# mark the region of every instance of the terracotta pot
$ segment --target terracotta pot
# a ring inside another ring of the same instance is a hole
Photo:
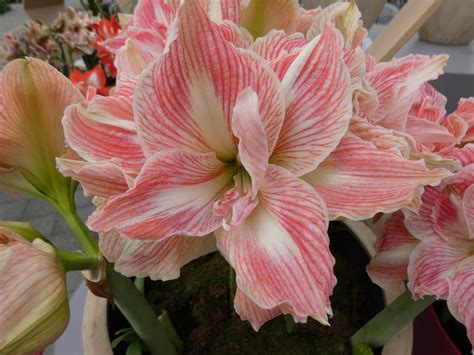
[[[108,333],[107,318],[107,301],[102,298],[98,298],[89,292],[87,296],[86,303],[84,308],[83,325],[83,349],[85,355],[113,355]],[[413,333],[412,324],[409,324],[388,342],[384,347],[382,355],[412,355]],[[374,245],[376,238],[375,233],[363,222],[343,221],[358,239],[360,243],[371,258],[375,253]],[[384,292],[385,303],[390,303],[400,295],[398,294]]]
[[[360,10],[362,14],[362,18],[364,26],[368,29],[375,23],[378,17],[384,6],[388,2],[385,0],[356,0],[356,3]],[[303,3],[305,8],[309,9],[310,8],[325,7],[337,1],[335,0],[304,0]]]
[[[444,4],[437,11],[425,24],[419,31],[420,39],[424,41],[437,44],[452,45],[466,45],[474,39],[474,0],[446,0]]]

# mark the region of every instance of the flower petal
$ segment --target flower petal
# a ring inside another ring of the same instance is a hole
[[[150,66],[141,79],[135,95],[134,108],[139,131],[146,154],[150,155],[166,148],[174,148],[202,152],[214,151],[221,158],[225,160],[235,159],[237,151],[230,129],[232,113],[238,94],[249,86],[258,94],[260,106],[259,111],[269,143],[269,147],[273,148],[283,119],[283,99],[279,91],[279,82],[275,75],[265,62],[253,53],[240,50],[224,39],[216,24],[212,23],[200,5],[193,1],[186,1],[180,8],[175,32],[171,37],[176,39],[169,44],[169,49],[158,62]]]
[[[326,312],[330,313],[330,303],[329,299],[336,281],[333,271],[334,259],[330,253],[327,232],[328,222],[324,203],[316,192],[309,186],[284,169],[270,164],[265,183],[261,187],[259,193],[260,203],[246,220],[236,228],[229,232],[221,230],[216,231],[217,246],[235,270],[237,277],[237,286],[258,306],[265,309],[271,309],[275,307],[285,307],[285,313],[290,313],[299,321],[309,316],[314,318],[326,325],[328,318]]]
[[[247,5],[241,10],[241,26],[245,27],[255,38],[264,36],[273,29],[279,30],[283,30],[289,34],[295,32],[299,19],[299,8],[297,0],[250,0]]]
[[[467,335],[473,345],[474,343],[474,262],[474,257],[469,257],[460,264],[455,274],[450,280],[449,295],[447,304],[449,309],[455,318],[466,326],[467,330]]]
[[[89,217],[88,224],[94,231],[105,232],[115,230],[122,233],[130,238],[141,239],[163,240],[173,235],[181,235],[202,236],[210,233],[220,226],[222,220],[213,214],[213,203],[221,197],[230,187],[235,171],[218,160],[214,153],[202,154],[176,150],[169,150],[157,154],[149,158],[135,181],[135,186],[125,193],[109,199],[104,206]]]
[[[139,170],[145,162],[142,150],[137,141],[137,136],[131,108],[131,99],[126,97],[105,97],[95,96],[92,101],[88,103],[87,107],[76,105],[68,107],[64,115],[63,122],[66,139],[70,147],[84,159],[90,161],[99,161],[113,159],[118,159],[123,167],[131,169]]]
[[[265,177],[268,165],[269,154],[265,131],[258,112],[259,104],[257,95],[252,89],[248,88],[241,92],[237,98],[233,112],[232,123],[232,130],[234,134],[239,140],[238,146],[239,158],[246,171],[250,176],[252,184],[252,190],[251,195],[253,199],[256,195],[259,188]]]
[[[445,54],[431,57],[419,55],[410,55],[402,58],[393,60],[389,62],[376,64],[373,70],[369,71],[366,77],[369,83],[378,94],[379,102],[378,109],[370,114],[370,118],[378,124],[388,128],[404,131],[407,117],[411,107],[418,97],[420,88],[426,81],[435,79],[443,72],[442,69],[448,58]]]
[[[272,29],[266,36],[257,38],[253,44],[248,48],[254,51],[268,61],[279,59],[283,55],[289,53],[294,49],[303,47],[308,42],[301,33],[297,33],[289,35],[282,30],[276,30]]]
[[[421,201],[418,200],[422,190],[420,191],[423,185],[435,185],[451,173],[443,169],[428,170],[422,161],[412,161],[402,158],[398,151],[377,149],[374,145],[350,134],[342,139],[340,144],[332,154],[313,172],[304,177],[321,195],[326,203],[330,214],[330,218],[345,217],[350,219],[359,220],[370,218],[379,212],[390,213],[403,207],[417,210]]]
[[[119,272],[128,277],[149,277],[153,280],[160,280],[165,281],[178,278],[180,275],[180,269],[189,262],[216,250],[215,239],[213,235],[197,237],[173,236],[167,239],[161,241],[133,240],[127,238],[115,232],[102,233],[99,240],[101,251],[108,261],[114,263],[114,268]]]
[[[242,321],[249,321],[255,331],[258,331],[263,324],[272,319],[278,316],[283,313],[277,307],[269,309],[263,309],[257,305],[238,288],[237,288],[234,300],[234,305],[236,313],[239,315]]]
[[[282,85],[286,103],[286,114],[277,145],[271,159],[272,163],[285,167],[298,176],[313,170],[324,160],[337,145],[347,130],[352,111],[352,93],[349,74],[342,58],[342,38],[333,28],[329,27],[324,33],[304,47],[286,73],[282,81]]]
[[[45,179],[50,179],[50,174],[46,171],[48,166],[54,166],[54,158],[65,153],[64,135],[61,122],[64,110],[68,105],[84,101],[83,97],[74,84],[58,71],[46,63],[38,59],[26,58],[28,59],[19,59],[9,63],[0,74],[0,121],[2,128],[0,132],[0,165],[7,168],[20,166]]]
[[[448,297],[449,285],[448,280],[455,272],[460,263],[469,256],[469,245],[467,241],[453,238],[447,240],[437,237],[432,237],[421,242],[416,249],[412,252],[408,269],[409,283],[408,285],[414,297],[419,298],[428,295],[433,295],[437,297],[445,299]]]
[[[372,281],[384,289],[390,292],[402,292],[405,288],[404,280],[407,280],[407,268],[409,261],[410,254],[419,243],[417,239],[413,237],[405,227],[403,215],[399,210],[386,220],[384,227],[377,241],[376,248],[377,253],[372,259],[367,267],[367,271]]]
[[[56,160],[59,171],[65,176],[70,177],[80,182],[83,188],[85,196],[91,196],[110,197],[124,192],[130,187],[129,182],[133,177],[127,176],[123,169],[116,164],[108,161],[96,162],[88,162],[77,160],[58,158]]]
[[[458,104],[457,110],[453,112],[452,115],[457,116],[463,119],[468,125],[468,130],[463,140],[465,142],[470,142],[474,141],[474,97],[469,98],[461,98]]]

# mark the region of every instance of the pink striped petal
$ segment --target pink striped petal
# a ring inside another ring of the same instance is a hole
[[[273,29],[279,30],[283,30],[289,34],[295,32],[299,21],[299,6],[297,0],[249,0],[241,12],[241,26],[245,27],[255,38],[264,36]]]
[[[128,277],[149,277],[153,280],[161,280],[165,281],[178,278],[180,275],[180,269],[189,262],[216,250],[215,239],[213,235],[197,237],[173,236],[162,241],[132,240],[125,237],[115,232],[102,233],[99,240],[101,251],[108,261],[115,263],[114,268],[119,272]]]
[[[434,149],[435,144],[455,144],[457,140],[455,136],[446,128],[438,122],[431,121],[424,119],[411,117],[409,116],[406,122],[406,133],[410,134],[414,138],[418,144],[422,144],[432,150]]]
[[[452,115],[457,116],[463,119],[467,123],[469,128],[463,140],[465,142],[470,142],[474,141],[474,97],[469,98],[461,98],[458,104],[457,110],[453,112]]]
[[[117,159],[123,167],[134,170],[139,170],[145,162],[141,147],[138,143],[131,105],[131,98],[113,96],[105,97],[95,96],[91,102],[85,107],[81,105],[69,106],[64,114],[63,123],[66,139],[69,145],[73,149],[84,159],[88,161],[97,161],[113,159]]]
[[[333,271],[334,259],[330,253],[327,232],[328,222],[324,203],[316,192],[309,186],[284,169],[270,164],[265,183],[261,187],[259,193],[260,203],[246,220],[236,228],[229,232],[221,230],[216,232],[217,246],[237,273],[237,285],[259,308],[270,309],[282,306],[300,322],[309,315],[324,324],[328,321],[327,313],[331,313],[329,299],[336,281]]]
[[[379,212],[389,213],[404,207],[414,210],[418,209],[421,203],[419,199],[421,194],[423,185],[438,185],[442,179],[451,173],[444,169],[427,170],[423,161],[412,161],[402,158],[397,150],[382,150],[377,148],[371,143],[350,134],[342,139],[340,144],[332,154],[313,172],[304,177],[322,196],[328,207],[331,219],[342,217],[358,220],[370,218]]]
[[[423,195],[421,196],[422,204],[419,210],[416,212],[405,210],[403,212],[405,216],[405,225],[409,232],[419,240],[424,240],[437,235],[437,233],[434,228],[433,210],[437,200],[440,198],[442,191],[439,187],[426,186]]]
[[[407,268],[411,253],[419,243],[417,239],[413,237],[405,227],[403,215],[399,210],[386,220],[385,224],[380,236],[378,237],[376,247],[377,253],[372,259],[367,267],[367,271],[372,281],[384,289],[390,292],[399,292],[405,289],[405,280],[407,280]]]
[[[444,187],[448,187],[449,191],[455,194],[461,198],[465,192],[470,186],[474,184],[474,164],[468,164],[460,170],[455,174],[449,177],[444,180],[442,186]]]
[[[433,295],[440,298],[447,299],[449,291],[449,279],[455,272],[460,263],[469,256],[469,248],[471,245],[466,241],[455,239],[444,240],[438,237],[434,237],[423,241],[419,245],[413,252],[410,258],[410,262],[408,268],[409,283],[408,285],[415,298],[419,298],[428,295]]]
[[[173,21],[174,17],[174,13],[173,9],[166,0],[140,0],[137,4],[134,13],[133,20],[133,24],[139,28],[154,29],[158,26],[161,28],[161,26],[170,26]]]
[[[311,27],[308,31],[307,38],[311,39],[324,32],[328,24],[333,24],[340,30],[344,37],[345,43],[345,48],[355,48],[360,46],[367,35],[367,30],[362,25],[361,14],[355,2],[346,3],[340,2],[335,2],[320,11],[313,20]]]
[[[128,190],[130,181],[133,179],[133,172],[128,176],[122,168],[110,161],[94,162],[89,162],[60,158],[56,159],[58,170],[65,176],[70,177],[80,183],[83,188],[85,196],[93,196],[108,197],[120,194]]]
[[[255,55],[238,49],[224,39],[216,24],[210,21],[203,9],[195,2],[187,1],[180,8],[176,31],[167,53],[144,74],[136,91],[134,106],[140,136],[143,142],[146,153],[150,155],[166,148],[175,148],[203,152],[214,151],[223,160],[233,160],[236,156],[235,140],[230,131],[232,113],[238,94],[244,89],[251,87],[259,97],[259,111],[269,143],[269,147],[273,148],[282,122],[284,109],[281,95],[278,89],[278,80],[266,63]]]
[[[232,130],[235,136],[239,139],[238,148],[239,153],[238,157],[246,171],[250,176],[252,185],[251,194],[252,198],[256,197],[257,192],[265,177],[268,165],[269,153],[265,132],[258,110],[259,104],[257,95],[252,89],[248,88],[241,92],[237,98],[233,112],[232,123]]]
[[[151,54],[137,47],[132,40],[128,39],[125,43],[125,45],[117,51],[115,61],[114,63],[117,69],[117,79],[119,82],[130,77],[138,76],[143,72],[147,65],[151,62],[153,58]]]
[[[443,156],[447,158],[456,160],[460,162],[462,166],[466,166],[470,164],[474,164],[474,144],[467,144],[460,148],[455,148],[450,151],[443,153],[442,152]]]
[[[435,56],[431,57],[419,55],[411,55],[402,58],[393,60],[389,62],[376,64],[374,68],[368,73],[366,78],[371,86],[376,90],[379,100],[379,105],[377,110],[369,116],[375,122],[387,128],[395,129],[404,132],[406,120],[411,107],[418,97],[420,88],[426,81],[435,79],[442,73],[442,69],[446,62],[448,57],[444,55]]]
[[[213,214],[213,204],[230,188],[235,169],[229,167],[217,159],[214,153],[202,154],[176,150],[169,150],[157,154],[149,158],[135,181],[135,186],[125,193],[109,199],[104,207],[94,212],[89,218],[88,223],[91,229],[101,232],[118,231],[131,238],[138,239],[144,239],[163,240],[173,235],[181,235],[202,236],[210,233],[220,226],[222,220]]]
[[[263,309],[257,305],[238,288],[237,289],[234,300],[234,305],[236,313],[239,315],[242,321],[249,321],[255,331],[258,331],[263,324],[272,319],[282,314],[282,313],[277,307],[269,309]]]
[[[471,185],[465,192],[463,197],[462,208],[464,212],[464,217],[466,221],[467,225],[469,234],[469,238],[474,239],[474,185]]]
[[[314,170],[334,149],[347,130],[352,113],[351,87],[349,74],[342,58],[342,38],[333,28],[329,27],[323,34],[306,45],[289,68],[282,81],[282,86],[286,102],[286,114],[277,145],[271,159],[272,162],[288,169],[298,176]]]
[[[448,186],[440,195],[433,208],[434,229],[443,237],[447,239],[453,238],[464,239],[469,239],[470,235],[470,231],[469,222],[466,217],[465,212],[463,209],[463,202],[465,199],[451,192]],[[469,187],[466,192],[470,189]]]
[[[419,97],[415,103],[411,107],[409,115],[412,116],[435,122],[438,122],[445,116],[446,112],[445,108],[447,101],[446,97],[440,93],[429,84],[427,82],[421,86],[419,93]]]
[[[450,280],[449,295],[447,303],[450,311],[457,320],[464,324],[467,329],[467,335],[473,345],[474,343],[474,257],[471,256],[462,262],[459,266],[454,276]]]
[[[303,35],[300,33],[296,33],[289,35],[282,30],[271,30],[266,36],[257,38],[253,44],[249,48],[257,53],[268,61],[279,59],[283,55],[292,52],[296,48],[302,48],[307,42]]]
[[[320,7],[312,9],[307,10],[301,7],[299,9],[296,31],[297,32],[301,33],[306,34],[310,28],[314,19],[318,13],[320,13],[321,9]]]
[[[248,48],[253,42],[253,38],[247,30],[228,20],[227,20],[219,24],[219,30],[223,37],[225,39],[233,44],[237,47],[244,48]]]

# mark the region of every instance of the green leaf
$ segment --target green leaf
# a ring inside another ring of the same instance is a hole
[[[120,330],[119,330],[114,334],[117,335],[118,335],[125,332],[133,331],[133,328],[131,327],[126,327],[128,328],[124,328]]]
[[[118,346],[122,341],[132,342],[138,338],[138,337],[133,330],[129,332],[127,332],[121,335],[114,339],[111,343],[112,348],[114,348]]]
[[[369,345],[361,343],[354,346],[353,346],[352,350],[352,354],[355,355],[374,355],[373,351],[372,350]]]
[[[142,355],[142,348],[140,343],[138,342],[132,342],[128,348],[127,347],[126,355]]]

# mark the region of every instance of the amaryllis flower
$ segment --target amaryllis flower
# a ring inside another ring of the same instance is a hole
[[[97,23],[93,24],[93,28],[97,35],[97,37],[94,43],[94,46],[97,52],[97,55],[101,63],[108,71],[111,76],[114,77],[116,76],[116,69],[114,63],[115,56],[107,47],[103,45],[103,42],[107,40],[112,40],[117,37],[121,28],[120,24],[118,22],[114,16],[111,16],[110,20],[103,18]]]
[[[41,350],[54,342],[64,332],[69,320],[69,310],[65,274],[55,255],[54,248],[40,239],[36,239],[31,243],[8,229],[0,227],[0,282],[1,286],[0,291],[0,354],[26,354]]]
[[[81,72],[78,68],[74,68],[69,76],[69,78],[79,89],[86,96],[89,87],[93,88],[101,95],[106,96],[111,88],[106,86],[106,77],[104,71],[100,65],[99,65],[85,72]]]
[[[471,144],[464,151],[464,166],[459,172],[445,180],[440,187],[428,187],[422,197],[423,204],[418,214],[406,211],[395,214],[388,219],[377,245],[378,253],[367,268],[371,278],[383,288],[396,290],[401,288],[405,280],[409,281],[408,285],[415,299],[428,295],[447,300],[449,309],[454,316],[467,327],[469,339],[474,345],[474,253],[474,150]]]
[[[300,323],[311,316],[326,324],[330,310],[329,296],[335,283],[327,235],[328,213],[324,199],[331,203],[330,213],[336,215],[346,210],[361,217],[411,204],[423,184],[436,183],[447,174],[442,170],[428,171],[421,162],[410,162],[391,150],[381,150],[351,134],[346,135],[352,112],[352,89],[348,70],[342,59],[344,40],[338,31],[329,25],[321,36],[313,39],[293,58],[284,72],[277,75],[265,60],[253,52],[241,49],[230,43],[219,25],[210,20],[198,1],[187,0],[181,7],[169,35],[165,53],[142,74],[137,89],[116,91],[113,100],[125,103],[133,98],[133,113],[127,103],[121,113],[107,105],[101,105],[103,112],[114,110],[113,120],[103,113],[89,115],[90,109],[79,106],[69,109],[65,119],[66,139],[84,161],[60,161],[61,170],[88,184],[92,193],[105,198],[89,221],[90,227],[101,233],[103,241],[130,239],[155,244],[155,248],[136,243],[133,247],[105,248],[114,258],[127,257],[126,268],[162,278],[178,276],[181,265],[210,247],[194,249],[191,242],[207,238],[214,231],[218,248],[236,271],[238,290],[235,306],[242,318],[250,320],[256,329],[265,321],[282,313],[290,313]],[[336,190],[352,180],[357,175],[355,193],[360,195],[352,201]],[[115,170],[116,179],[107,179],[100,168],[101,164]],[[93,192],[100,179],[107,181],[109,191]],[[381,185],[391,185],[390,193],[382,193]],[[309,173],[307,177],[316,189],[299,177]],[[114,191],[113,181],[121,181],[120,187]],[[387,166],[393,166],[386,174],[380,171]],[[362,196],[370,196],[363,204]]]
[[[35,59],[18,59],[9,63],[0,74],[0,120],[2,127],[0,134],[0,185],[5,189],[25,192],[45,197],[45,195],[55,195],[65,184],[64,178],[57,172],[55,165],[55,158],[67,153],[61,121],[64,110],[68,105],[83,101],[83,97],[71,81],[45,62]]]

